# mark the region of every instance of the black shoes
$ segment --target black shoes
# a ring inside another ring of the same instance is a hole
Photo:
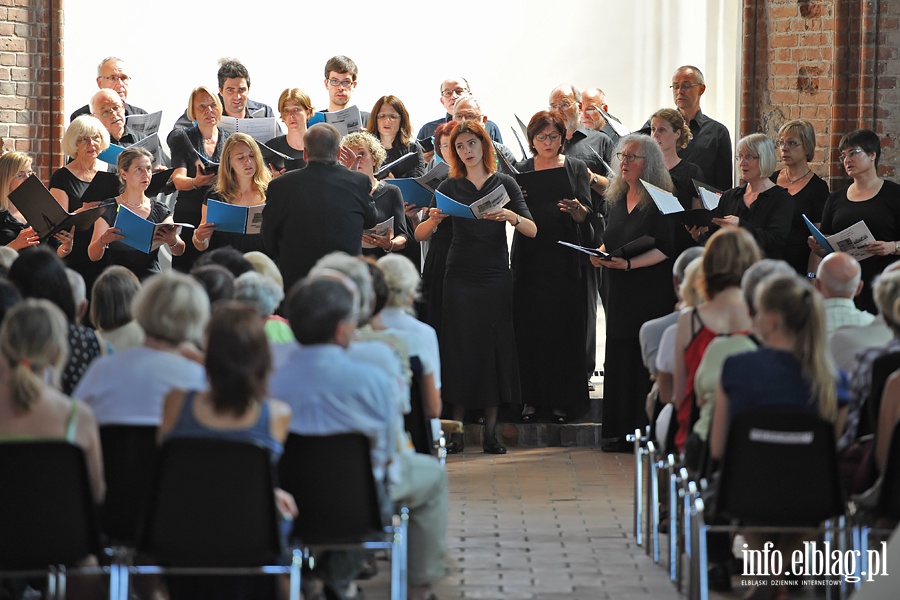
[[[450,438],[450,442],[447,444],[446,449],[447,454],[457,454],[463,451],[465,446],[464,435],[460,433],[455,434],[451,434]]]
[[[506,454],[507,450],[505,447],[500,444],[496,439],[492,441],[485,441],[483,447],[484,454],[485,453],[498,455],[502,454]]]
[[[620,438],[606,441],[601,446],[601,451],[609,453],[634,453],[634,444],[625,440]]]

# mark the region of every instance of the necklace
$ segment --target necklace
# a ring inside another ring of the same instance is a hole
[[[790,184],[793,184],[800,181],[805,178],[811,173],[811,169],[808,169],[805,174],[795,179],[792,179],[786,170],[785,174]]]
[[[140,203],[136,204],[131,204],[127,202],[124,198],[120,196],[121,200],[121,204],[129,208],[133,209],[140,208],[144,206],[144,202],[142,200]]]

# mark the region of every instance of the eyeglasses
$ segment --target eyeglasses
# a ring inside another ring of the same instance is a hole
[[[677,91],[678,90],[685,92],[689,91],[691,88],[702,85],[704,85],[700,83],[684,83],[679,85],[677,84],[669,85],[670,89]]]
[[[24,180],[31,176],[34,172],[32,170],[28,170],[26,171],[20,171],[16,173],[14,177],[18,180]]]
[[[297,116],[306,110],[298,106],[292,108],[284,108],[282,111],[282,115],[292,115]]]
[[[354,81],[350,80],[340,80],[332,78],[333,79],[328,79],[328,84],[332,87],[341,87],[346,89],[351,87]]]
[[[597,107],[593,106],[588,106],[583,109],[583,112],[588,113],[598,113],[599,109]]]
[[[860,148],[856,148],[844,153],[839,154],[839,161],[843,162],[850,158],[852,158],[858,154],[866,152]]]
[[[552,133],[550,134],[539,134],[535,135],[535,139],[540,142],[543,142],[549,139],[552,143],[560,139],[561,135],[557,133]]]
[[[738,163],[746,161],[749,162],[759,159],[759,156],[753,155],[749,155],[739,154],[734,157]]]
[[[82,136],[76,139],[76,145],[85,145],[92,141],[99,143],[101,143],[102,139],[101,135],[97,134],[93,136]]]
[[[114,104],[100,112],[100,116],[105,119],[110,117],[122,110],[123,106],[119,104]]]
[[[779,147],[786,147],[790,149],[795,149],[801,146],[801,142],[792,139],[790,140],[780,140],[775,143]]]
[[[460,111],[455,113],[454,120],[461,121],[472,121],[470,120],[481,121],[481,115],[473,112],[465,111]]]
[[[453,90],[441,90],[441,96],[445,98],[449,98],[455,95],[457,96],[461,96],[469,91],[469,90],[462,88],[457,88]]]
[[[563,111],[567,110],[573,106],[573,103],[568,101],[564,101],[557,104],[550,104],[548,108],[552,111],[558,110]]]
[[[101,76],[100,78],[105,80],[111,83],[121,82],[127,85],[131,81],[131,77],[127,75],[122,74],[120,75],[113,75]]]
[[[380,121],[383,120],[396,121],[400,119],[400,115],[395,113],[379,113],[376,118]]]
[[[621,152],[615,154],[619,160],[624,163],[628,163],[633,162],[640,159],[644,159],[646,157],[640,155],[632,154],[628,154]]]

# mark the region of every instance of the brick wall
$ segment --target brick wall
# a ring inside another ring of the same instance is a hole
[[[900,173],[900,155],[894,141],[900,129],[900,91],[895,89],[900,71],[897,49],[900,45],[900,0],[744,0],[743,65],[740,135],[758,131],[774,136],[782,123],[793,118],[807,118],[816,128],[818,146],[813,165],[814,170],[829,181],[833,188],[847,182],[842,167],[837,161],[837,148],[842,135],[857,128],[871,128],[880,134],[884,150],[879,171],[888,178]]]
[[[3,139],[3,148],[25,151],[35,157],[35,170],[44,182],[48,181],[51,172],[62,165],[61,140],[64,129],[64,117],[61,113],[63,88],[62,0],[0,0],[0,135]]]

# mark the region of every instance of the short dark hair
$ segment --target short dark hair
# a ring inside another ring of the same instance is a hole
[[[132,303],[141,287],[140,281],[132,271],[120,265],[112,265],[102,272],[94,283],[92,288],[90,312],[91,321],[98,330],[111,330],[125,325],[133,320]]]
[[[841,140],[839,146],[839,151],[843,152],[845,149],[857,146],[868,154],[875,153],[875,165],[877,168],[881,153],[880,137],[873,131],[868,129],[858,129],[844,135]]]
[[[327,80],[330,72],[341,73],[350,73],[353,82],[357,80],[358,70],[356,63],[348,57],[343,55],[332,56],[326,63],[324,70],[324,76]]]
[[[264,402],[268,376],[272,368],[272,357],[262,320],[257,309],[249,303],[230,301],[221,303],[214,309],[207,328],[207,345],[205,365],[210,386],[212,403],[217,413],[229,413],[239,416],[245,414],[255,401]]]
[[[195,261],[195,267],[213,264],[219,265],[225,267],[236,278],[246,272],[254,270],[252,265],[243,255],[240,251],[231,246],[224,246],[204,253]]]
[[[527,127],[527,135],[530,150],[534,156],[538,154],[533,142],[535,136],[548,126],[553,126],[561,136],[561,142],[558,150],[558,154],[562,154],[565,137],[567,131],[563,117],[558,111],[539,111],[533,115]]]
[[[205,264],[207,265],[196,266],[190,271],[190,275],[202,285],[208,295],[210,304],[214,304],[222,300],[229,300],[233,298],[234,294],[234,277],[230,271],[222,265],[214,264]]]
[[[51,301],[61,309],[70,323],[74,323],[76,314],[74,296],[66,274],[65,265],[55,252],[43,245],[21,249],[19,256],[13,263],[9,272],[9,278],[17,287],[24,298],[42,298]]]
[[[245,78],[249,90],[251,83],[249,73],[247,69],[242,63],[235,59],[231,58],[226,59],[221,59],[219,63],[220,65],[217,73],[218,85],[220,89],[223,88],[226,80],[232,78]]]
[[[304,135],[305,155],[306,162],[314,162],[333,163],[337,162],[339,149],[341,141],[340,132],[333,126],[326,123],[317,123],[308,129]]]
[[[285,302],[285,308],[292,332],[299,343],[307,345],[333,342],[337,326],[341,323],[353,317],[355,300],[353,292],[346,284],[335,278],[324,276],[311,276],[297,282],[291,289]]]

